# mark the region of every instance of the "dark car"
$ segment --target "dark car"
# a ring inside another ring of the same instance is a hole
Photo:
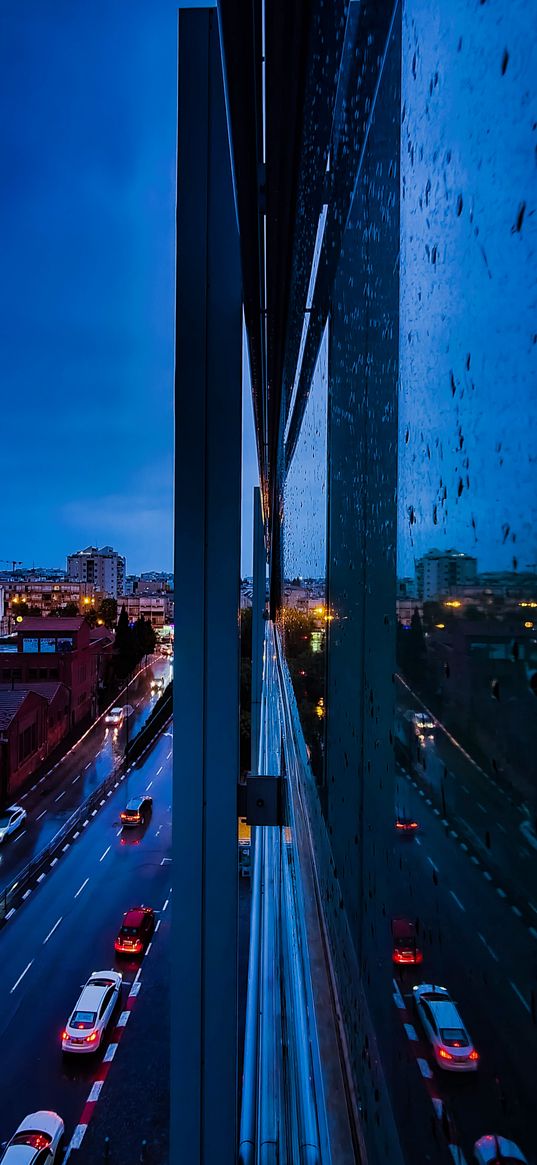
[[[128,954],[133,955],[142,953],[146,948],[154,931],[155,923],[154,909],[144,906],[139,906],[128,910],[124,916],[122,925],[114,944],[115,949],[118,954]]]
[[[392,919],[391,925],[393,950],[392,959],[394,963],[412,965],[421,964],[423,960],[423,954],[417,943],[416,924],[405,918],[401,917]]]
[[[123,825],[130,826],[137,826],[145,823],[152,810],[153,798],[146,794],[131,798],[125,808],[120,815]]]
[[[419,823],[410,815],[398,813],[395,824],[397,832],[403,835],[413,835],[419,828]]]

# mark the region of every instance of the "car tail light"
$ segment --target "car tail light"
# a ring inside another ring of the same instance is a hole
[[[449,1052],[443,1048],[439,1048],[439,1054],[440,1058],[447,1060],[451,1060],[454,1059],[453,1055]]]
[[[469,1055],[469,1059],[473,1061],[478,1061],[479,1059],[479,1053],[474,1049],[473,1048]]]
[[[97,1032],[94,1032],[85,1037],[85,1042],[91,1043],[96,1041],[98,1037],[98,1036]]]
[[[68,1039],[68,1032],[65,1030],[63,1030],[61,1038],[62,1038],[62,1041]]]

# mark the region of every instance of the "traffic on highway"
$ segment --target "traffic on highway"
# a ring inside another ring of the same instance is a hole
[[[43,846],[49,831],[116,765],[118,778],[99,809],[84,824],[4,922],[0,935],[2,954],[0,962],[0,1041],[9,1052],[9,1072],[4,1072],[0,1116],[0,1140],[7,1165],[46,1165],[68,1159],[81,1145],[108,1073],[112,1071],[128,1021],[143,994],[146,960],[158,959],[159,944],[170,923],[170,893],[172,770],[172,728],[169,722],[133,767],[119,766],[124,742],[120,723],[111,732],[105,716],[46,782],[46,795],[41,798],[37,788],[22,802],[27,816],[2,847],[2,878],[11,877],[31,849]],[[169,663],[159,660],[132,697],[133,711],[122,716],[140,726],[154,704],[158,689],[153,680],[167,679]],[[123,811],[135,801],[145,807],[136,821],[122,822]],[[58,793],[64,793],[56,810]]]
[[[384,886],[393,969],[391,1014],[379,1028],[394,1110],[407,1161],[454,1161],[460,1164],[535,1161],[537,1152],[537,1135],[534,1116],[537,1001],[537,865],[519,830],[524,813],[508,791],[481,771],[462,750],[443,738],[440,727],[416,703],[410,714],[420,747],[413,760],[399,751],[394,816],[394,842],[399,874],[398,883]]]

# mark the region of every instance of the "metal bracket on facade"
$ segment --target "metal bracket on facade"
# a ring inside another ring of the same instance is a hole
[[[237,815],[246,819],[247,824],[254,826],[278,826],[283,824],[282,803],[282,779],[280,775],[260,775],[247,773],[245,784],[239,784],[237,788]]]

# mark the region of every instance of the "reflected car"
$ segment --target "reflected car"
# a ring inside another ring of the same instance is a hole
[[[62,1052],[67,1053],[93,1053],[99,1049],[113,1016],[121,992],[122,974],[113,970],[93,972],[82,992],[62,1034]]]
[[[393,918],[391,925],[393,950],[392,955],[392,962],[401,965],[414,965],[421,964],[423,960],[423,954],[417,943],[416,927],[413,922],[403,917]]]
[[[124,826],[134,826],[143,825],[150,814],[152,810],[153,798],[146,794],[131,798],[124,809],[120,814],[120,818]]]
[[[151,682],[151,692],[159,694],[163,692],[165,687],[164,677],[154,677]]]
[[[395,824],[396,831],[402,835],[412,835],[418,831],[419,827],[419,823],[416,819],[409,815],[398,813]]]
[[[515,1143],[504,1137],[493,1134],[486,1134],[475,1143],[473,1152],[476,1165],[528,1165],[527,1158]]]
[[[25,809],[17,805],[12,805],[0,814],[0,843],[4,842],[7,837],[15,832],[23,823],[27,817]]]
[[[446,1071],[472,1072],[478,1070],[479,1054],[465,1028],[456,1006],[446,988],[430,984],[422,984],[413,987],[413,997],[415,1006],[425,1032],[432,1046],[434,1056],[439,1067]]]
[[[111,709],[105,716],[105,724],[118,727],[122,724],[124,717],[124,709],[120,707],[116,707]]]
[[[125,913],[122,925],[114,944],[115,950],[118,954],[133,955],[142,954],[151,940],[155,926],[155,916],[152,908],[144,906],[139,906],[131,909]]]
[[[64,1123],[59,1115],[51,1111],[42,1110],[30,1114],[23,1120],[8,1144],[1,1159],[2,1165],[53,1165],[60,1160],[63,1151]]]

